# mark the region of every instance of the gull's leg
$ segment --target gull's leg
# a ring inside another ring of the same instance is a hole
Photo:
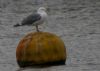
[[[36,31],[39,32],[38,25],[36,25]]]

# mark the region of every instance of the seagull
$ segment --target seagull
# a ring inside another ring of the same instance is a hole
[[[43,24],[47,19],[47,17],[46,8],[42,7],[40,7],[35,14],[32,14],[23,19],[21,23],[19,25],[19,23],[14,25],[14,27],[23,26],[28,25],[32,25],[36,27],[36,31],[39,32],[39,30],[38,25]]]

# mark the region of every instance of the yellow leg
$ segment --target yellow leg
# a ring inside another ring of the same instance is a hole
[[[38,25],[36,25],[36,31],[39,32]]]

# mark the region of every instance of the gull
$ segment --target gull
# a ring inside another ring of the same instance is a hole
[[[22,26],[27,25],[32,25],[36,27],[36,31],[39,32],[39,30],[38,25],[43,24],[45,21],[46,23],[47,17],[46,8],[42,7],[40,7],[35,14],[32,14],[23,19],[21,23],[19,25],[19,23],[14,25],[14,27]]]

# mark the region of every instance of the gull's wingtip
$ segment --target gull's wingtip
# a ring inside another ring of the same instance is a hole
[[[18,23],[14,25],[13,26],[13,27],[17,27],[22,26]]]

